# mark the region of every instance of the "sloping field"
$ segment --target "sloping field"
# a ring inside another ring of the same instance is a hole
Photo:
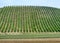
[[[7,39],[10,38],[19,38],[17,39],[24,38],[60,38],[60,9],[49,7],[45,7],[41,6],[43,7],[35,6],[16,6],[18,7],[14,6],[8,6],[10,7],[6,7],[0,8],[0,39],[7,38]]]

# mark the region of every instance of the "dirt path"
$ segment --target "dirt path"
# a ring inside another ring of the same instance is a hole
[[[46,39],[0,39],[0,43],[60,43],[60,38],[46,38],[48,39],[44,38]]]

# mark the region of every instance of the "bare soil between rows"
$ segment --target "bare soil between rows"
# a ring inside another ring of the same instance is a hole
[[[46,38],[44,39],[0,39],[0,43],[60,43],[60,38]]]

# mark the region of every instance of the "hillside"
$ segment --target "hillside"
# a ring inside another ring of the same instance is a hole
[[[0,32],[4,32],[2,33],[7,32],[38,32],[36,33],[41,32],[60,32],[60,9],[50,7],[46,7],[32,6],[19,6],[21,7],[17,6],[18,7],[10,6],[12,7],[8,7],[0,8]]]

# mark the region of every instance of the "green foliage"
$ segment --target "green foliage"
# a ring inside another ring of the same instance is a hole
[[[42,32],[60,32],[60,9],[50,7],[46,7],[32,6],[16,6],[18,7],[14,6],[16,7],[10,6],[12,7],[8,7],[0,8],[0,32],[19,32],[23,33],[28,32],[37,32],[35,33]]]

